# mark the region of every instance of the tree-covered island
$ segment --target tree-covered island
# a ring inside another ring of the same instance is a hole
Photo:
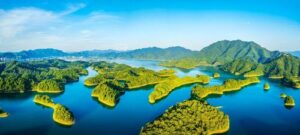
[[[230,127],[229,116],[225,114],[217,108],[209,105],[206,101],[202,102],[197,100],[187,100],[169,108],[165,113],[160,116],[152,122],[148,123],[141,129],[140,134],[143,135],[169,134],[195,135],[198,134],[208,135],[224,133],[228,131]]]
[[[149,97],[149,101],[150,103],[154,103],[159,100],[167,96],[174,90],[179,87],[190,84],[197,83],[201,83],[205,84],[209,83],[210,79],[210,77],[205,75],[198,75],[195,77],[187,76],[182,78],[176,77],[178,76],[173,76],[173,77],[166,80],[156,85],[155,85],[154,89],[152,93],[150,93]]]
[[[110,63],[102,61],[98,62],[92,63],[91,67],[98,72],[98,75],[86,79],[83,83],[87,86],[93,86],[91,87],[97,86],[93,89],[92,96],[98,99],[98,101],[110,107],[114,107],[117,103],[120,97],[126,90],[130,90],[143,87],[150,85],[154,85],[163,81],[173,76],[174,76],[175,70],[169,69],[165,69],[157,72],[155,71],[143,68],[139,68],[131,67],[124,64]]]
[[[6,112],[1,108],[0,109],[0,118],[3,118],[8,117],[9,114]]]
[[[293,97],[291,96],[286,96],[284,99],[284,105],[287,107],[291,107],[295,106],[295,101]]]
[[[52,108],[54,110],[53,113],[53,120],[58,123],[63,125],[70,126],[74,124],[75,124],[75,120],[73,114],[64,106],[60,104],[55,104],[51,98],[47,95],[35,95],[34,99],[33,101],[38,104],[40,104],[47,107]]]
[[[261,81],[256,77],[252,77],[248,78],[240,80],[229,79],[225,81],[224,81],[223,85],[213,86],[208,86],[196,85],[192,90],[192,96],[197,97],[201,99],[206,97],[210,95],[223,95],[224,92],[237,91],[248,85],[255,83],[259,83]]]

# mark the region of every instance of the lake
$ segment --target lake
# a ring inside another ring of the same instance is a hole
[[[98,74],[89,67],[89,75],[80,77],[78,82],[67,84],[63,93],[59,94],[48,94],[56,103],[60,103],[66,106],[73,112],[76,121],[74,126],[66,127],[55,123],[52,119],[52,109],[43,107],[34,103],[33,98],[36,93],[32,92],[20,94],[5,94],[0,96],[0,106],[11,115],[7,118],[0,119],[0,134],[60,134],[96,134],[113,135],[138,134],[142,126],[148,122],[152,121],[172,105],[190,98],[191,89],[194,85],[185,86],[177,89],[164,99],[155,104],[148,103],[148,95],[153,91],[153,87],[148,87],[126,92],[121,98],[119,102],[115,108],[108,108],[99,103],[97,100],[91,97],[92,88],[87,87],[83,85],[83,81],[88,77]],[[279,83],[261,78],[261,83],[249,86],[244,88],[240,91],[226,94],[218,97],[210,97],[206,100],[213,106],[222,106],[221,110],[230,116],[230,129],[228,135],[272,134],[300,134],[300,128],[298,128],[300,123],[300,95],[298,90],[281,86]],[[178,76],[202,74],[210,75],[214,72],[221,72],[221,77],[217,79],[212,79],[208,85],[218,85],[228,78],[240,78],[223,72],[210,67],[200,67],[190,70],[185,70],[175,69]],[[110,60],[114,62],[127,64],[136,67],[143,67],[155,70],[160,70],[166,68],[157,65],[157,61],[121,60]],[[279,96],[283,92],[294,97],[297,105],[293,108],[285,108],[283,101]],[[263,84],[267,81],[270,85],[270,91],[263,91]]]

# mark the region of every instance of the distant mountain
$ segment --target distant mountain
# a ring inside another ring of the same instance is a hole
[[[295,56],[300,58],[300,51],[295,51],[291,52],[288,52],[291,54]]]
[[[170,60],[179,59],[179,58],[191,56],[197,52],[195,51],[191,51],[191,50],[176,46],[177,47],[162,48],[152,47],[126,51],[106,50],[92,50],[88,51],[72,52],[64,52],[60,50],[54,49],[42,49],[30,50],[18,52],[12,52],[0,53],[0,60],[3,59],[10,59],[15,60],[35,58],[42,58],[57,57],[72,56],[81,57],[79,56],[86,57],[91,57],[114,58],[134,59],[149,60]]]
[[[46,49],[39,49],[23,51],[14,53],[13,52],[1,53],[0,54],[0,58],[15,59],[20,59],[37,58],[53,57],[57,57],[64,56],[68,55],[68,54],[60,50],[48,48]]]
[[[198,53],[195,51],[193,51],[182,47],[176,46],[175,47],[163,48],[152,47],[139,49],[134,50],[120,53],[116,54],[115,57],[120,58],[134,59],[153,60],[173,60],[185,57],[193,56],[191,55]]]
[[[238,40],[228,41],[230,40],[222,40],[224,41],[219,41],[212,44],[207,47],[204,48],[197,53],[192,55],[191,57],[185,57],[181,59],[170,61],[165,62],[161,63],[162,65],[167,66],[172,66],[184,68],[192,68],[196,66],[203,65],[222,65],[237,59],[248,59],[257,62],[265,62],[273,59],[280,55],[281,53],[277,51],[270,51],[260,46],[254,42],[249,42]]]
[[[100,56],[105,57],[107,55],[111,55],[116,54],[121,52],[122,51],[111,50],[113,49],[110,49],[106,50],[91,50],[76,52],[69,53],[70,56],[80,56],[87,57]]]
[[[273,52],[266,49],[260,46],[254,42],[249,42],[238,40],[228,41],[230,40],[222,40],[224,41],[219,41],[210,45],[209,46],[202,49],[199,53],[199,58],[204,60],[208,62],[208,63],[215,64],[213,63],[223,64],[240,58],[253,60],[257,62],[264,62],[277,56],[280,54],[278,51]]]

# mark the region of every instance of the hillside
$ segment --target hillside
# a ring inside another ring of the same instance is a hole
[[[196,55],[192,55],[191,57],[187,57],[177,60],[173,60],[161,63],[162,65],[167,66],[171,66],[185,68],[192,68],[196,66],[203,65],[222,65],[231,61],[242,58],[243,59],[247,59],[251,60],[255,62],[265,62],[275,58],[280,55],[280,52],[276,51],[270,51],[260,46],[254,42],[249,42],[238,40],[228,41],[230,40],[222,40],[224,41],[219,41],[212,44],[206,47],[199,51]]]

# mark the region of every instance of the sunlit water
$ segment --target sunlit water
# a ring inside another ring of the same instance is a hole
[[[112,134],[116,135],[133,134],[138,134],[142,126],[151,121],[163,113],[166,109],[175,104],[190,98],[190,92],[193,85],[182,87],[171,93],[168,97],[153,105],[148,102],[148,95],[153,91],[153,87],[149,87],[127,92],[123,95],[115,108],[107,108],[91,97],[92,88],[84,87],[83,82],[87,77],[96,75],[96,72],[89,68],[89,75],[80,77],[79,81],[66,85],[64,94],[49,94],[56,103],[60,103],[68,107],[74,114],[76,121],[75,125],[69,127],[65,127],[55,123],[52,119],[52,109],[43,107],[32,102],[35,93],[27,93],[15,95],[0,95],[0,106],[11,115],[8,118],[0,119],[0,134],[99,134],[108,135]],[[266,79],[262,78],[261,83],[249,86],[237,92],[229,93],[219,97],[210,97],[206,100],[213,106],[222,106],[221,110],[230,116],[230,130],[227,134],[232,135],[255,134],[300,134],[300,130],[299,126],[300,122],[300,96],[299,91],[291,88],[283,87],[280,84],[268,81],[271,87],[270,91],[263,91],[263,85]],[[157,62],[153,61],[142,61],[114,60],[114,62],[127,64],[136,67],[143,67],[155,70],[162,70],[164,67],[157,66]],[[202,67],[191,70],[183,70],[175,69],[178,76],[194,75],[199,74],[205,74],[210,75],[217,70],[210,68],[206,68]],[[280,97],[281,92],[285,93],[293,96],[296,102],[296,106],[291,109],[284,108],[283,101]],[[218,85],[228,78],[235,78],[237,77],[221,72],[221,78],[212,80],[209,85]]]

